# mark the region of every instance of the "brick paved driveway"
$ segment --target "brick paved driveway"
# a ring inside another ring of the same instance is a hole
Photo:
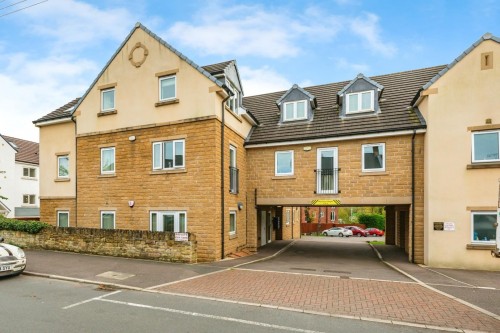
[[[379,262],[372,260],[373,253],[363,251],[370,249],[366,243],[364,248],[351,248],[347,244],[340,248],[334,246],[328,251],[313,252],[318,245],[310,242],[299,242],[280,255],[270,260],[221,271],[189,280],[158,287],[160,291],[240,302],[252,303],[258,305],[292,309],[294,310],[336,316],[345,316],[383,321],[453,329],[492,332],[500,332],[500,321],[468,306],[416,283],[398,273],[393,272],[387,267],[378,267]],[[345,260],[346,253],[354,250],[358,258],[351,267]],[[379,278],[396,276],[396,279],[378,280],[364,278],[375,276]],[[343,270],[335,265],[335,255],[342,264]],[[338,268],[324,270],[326,264]],[[300,271],[294,270],[296,266],[309,269]]]

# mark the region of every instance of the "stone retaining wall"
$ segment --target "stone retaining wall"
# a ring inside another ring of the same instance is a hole
[[[135,230],[107,230],[88,228],[63,228],[49,227],[34,235],[18,231],[0,230],[0,236],[4,238],[6,243],[10,243],[28,249],[42,249],[123,257],[149,259],[163,261],[193,263],[197,263],[197,243],[194,234],[189,234],[189,241],[175,241],[175,234],[167,232],[155,232]]]

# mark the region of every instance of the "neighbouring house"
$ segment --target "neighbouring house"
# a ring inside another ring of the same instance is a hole
[[[339,223],[338,214],[338,207],[328,207],[330,206],[318,207],[314,206],[312,207],[301,207],[300,212],[301,210],[301,223]]]
[[[82,97],[76,99],[35,121],[40,130],[41,216],[44,221],[60,226],[183,232],[196,234],[199,261],[214,261],[245,248],[253,250],[274,240],[300,238],[301,207],[311,207],[328,219],[337,207],[384,206],[386,213],[386,242],[403,248],[412,262],[450,266],[455,263],[435,260],[439,245],[430,245],[429,240],[442,244],[440,236],[458,241],[459,232],[436,232],[429,230],[432,220],[447,221],[456,215],[429,216],[441,200],[450,209],[446,188],[454,181],[453,194],[470,189],[458,184],[464,182],[478,191],[485,186],[481,171],[493,179],[494,169],[478,170],[475,161],[455,164],[463,171],[455,175],[460,181],[442,176],[433,186],[429,186],[433,172],[444,172],[447,161],[455,161],[455,155],[443,153],[454,142],[447,136],[465,130],[472,141],[479,129],[488,135],[477,140],[492,140],[490,134],[497,133],[500,126],[495,127],[493,92],[499,85],[498,67],[474,76],[474,81],[461,80],[474,66],[464,65],[467,55],[454,66],[438,66],[370,77],[360,74],[348,81],[305,87],[294,85],[285,91],[245,97],[236,62],[228,61],[200,67],[142,25],[137,24]],[[480,200],[461,193],[471,212],[492,211],[491,194],[489,189]],[[464,151],[474,143],[462,141],[454,149]],[[479,46],[481,53],[492,52],[486,66],[492,66],[493,51]],[[469,113],[484,103],[477,117]],[[496,45],[498,41],[491,36],[485,45]],[[468,247],[475,245],[472,238],[463,248]],[[447,88],[455,86],[459,95]],[[489,167],[498,162],[486,161]]]
[[[477,269],[500,270],[500,259],[491,257],[491,252],[495,247],[496,234],[497,210],[500,205],[499,198],[500,160],[500,38],[485,34],[461,55],[423,86],[413,105],[421,111],[426,121],[424,164],[425,207],[424,262],[429,266]]]
[[[39,147],[38,143],[25,140],[4,135],[0,135],[0,215],[11,218],[22,219],[39,219]]]

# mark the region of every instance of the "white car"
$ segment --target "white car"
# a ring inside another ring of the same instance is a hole
[[[343,236],[349,237],[353,235],[352,231],[348,229],[341,227],[332,227],[332,228],[325,230],[321,233],[325,236],[334,236],[345,237]]]
[[[4,243],[3,244],[4,239],[0,236],[0,277],[10,275],[17,275],[21,274],[24,270],[26,266],[26,259],[24,251],[20,248],[16,246]]]

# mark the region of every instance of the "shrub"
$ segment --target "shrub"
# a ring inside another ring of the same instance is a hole
[[[377,214],[359,214],[358,217],[358,222],[362,224],[365,224],[367,228],[377,228],[381,230],[385,230],[385,219],[383,215]]]
[[[21,231],[26,232],[32,234],[36,234],[45,228],[50,226],[49,224],[37,221],[26,221],[11,219],[3,217],[0,217],[0,230],[6,230]]]

